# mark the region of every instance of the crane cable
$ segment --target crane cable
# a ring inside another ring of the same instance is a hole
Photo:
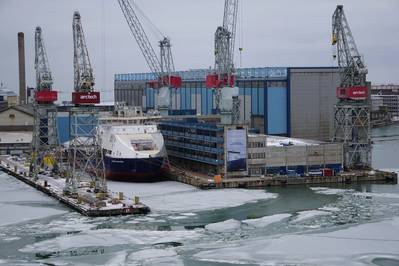
[[[135,0],[132,0],[130,1],[133,7],[137,10],[139,14],[147,23],[150,27],[148,27],[149,29],[152,33],[155,38],[157,38],[157,40],[161,40],[164,36],[165,37],[164,33],[154,24],[146,14],[142,11],[138,5],[137,5]]]
[[[243,31],[244,33],[243,26],[243,1],[241,0],[241,1],[239,0],[239,6],[240,6],[238,11],[239,19],[238,18],[239,24],[239,67],[242,68],[242,60],[243,42]]]

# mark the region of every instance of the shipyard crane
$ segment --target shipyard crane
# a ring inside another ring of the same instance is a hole
[[[73,33],[74,55],[74,88],[75,92],[92,92],[95,83],[92,66],[91,65],[86,43],[84,34],[81,23],[81,18],[79,12],[75,12],[73,18]]]
[[[137,15],[133,8],[132,3],[128,0],[118,0],[118,2],[131,31],[148,65],[156,80],[149,83],[150,87],[158,88],[157,101],[158,109],[162,115],[167,115],[171,105],[171,95],[170,88],[180,88],[182,82],[181,77],[172,75],[175,72],[170,40],[166,35],[159,41],[160,53],[160,57],[158,58],[149,40]]]
[[[363,59],[358,50],[346,17],[342,5],[338,5],[332,17],[332,45],[336,47],[336,54],[332,55],[337,59],[340,72],[340,86],[337,90],[338,103],[335,107],[335,118],[334,129],[335,131],[333,141],[343,142],[344,148],[344,163],[347,168],[367,168],[371,167],[371,146],[370,123],[370,104],[366,79],[366,75],[368,72]]]
[[[106,193],[107,189],[105,179],[103,155],[99,139],[98,130],[98,109],[94,106],[100,102],[100,93],[94,90],[94,78],[93,69],[91,65],[81,21],[81,17],[79,12],[75,11],[73,15],[73,21],[72,25],[73,31],[74,63],[74,92],[72,92],[72,103],[75,105],[69,110],[70,132],[71,138],[68,148],[68,163],[70,170],[66,173],[66,184],[63,192],[70,194],[76,194],[80,179],[86,176],[90,177],[95,190],[93,191]]]
[[[37,26],[35,32],[35,59],[36,81],[36,91],[51,91],[53,83],[52,74],[50,69],[42,35],[42,31],[41,27]]]
[[[58,150],[59,146],[57,127],[57,109],[54,103],[57,99],[57,91],[53,90],[53,80],[44,44],[41,27],[37,26],[35,30],[35,60],[36,82],[36,88],[34,92],[34,100],[33,104],[34,118],[34,125],[32,145],[32,159],[30,168],[32,177],[37,178],[40,170],[45,168],[53,171],[54,172],[58,172],[59,168],[58,162],[60,161],[55,158],[60,154]]]
[[[239,108],[238,89],[235,85],[234,51],[236,30],[238,7],[238,0],[225,0],[223,22],[223,26],[218,27],[215,33],[214,47],[215,51],[215,59],[214,72],[206,77],[206,88],[216,88],[216,109],[221,113],[221,119],[223,124],[236,124],[239,120]]]

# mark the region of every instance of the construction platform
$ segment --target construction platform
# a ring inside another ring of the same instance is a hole
[[[172,167],[169,176],[172,180],[195,186],[202,189],[221,188],[263,188],[273,186],[300,185],[316,185],[346,183],[374,182],[378,183],[383,182],[397,184],[398,174],[394,172],[387,172],[378,170],[366,171],[359,171],[343,172],[335,176],[309,176],[299,177],[279,176],[275,175],[271,176],[247,177],[221,178],[216,178],[202,174],[186,170],[178,169]]]
[[[77,192],[77,196],[69,196],[64,194],[63,191],[65,184],[65,179],[46,175],[40,174],[38,179],[36,179],[29,177],[29,171],[28,167],[24,166],[23,159],[19,161],[11,159],[13,157],[7,156],[0,156],[0,170],[15,177],[23,182],[48,195],[56,199],[72,209],[82,214],[90,217],[111,216],[123,215],[146,214],[150,212],[150,208],[140,202],[138,197],[131,199],[125,199],[123,194],[119,193],[117,197],[112,197],[113,192],[109,192],[101,195],[94,193],[88,182],[81,182]]]

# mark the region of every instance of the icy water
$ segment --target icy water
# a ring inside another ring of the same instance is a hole
[[[149,184],[134,184],[110,182],[109,187],[114,191],[122,191],[129,196],[140,195],[142,201],[152,207],[152,213],[146,216],[101,218],[87,218],[69,210],[59,203],[36,191],[4,173],[0,173],[0,265],[214,265],[375,265],[386,266],[399,265],[399,185],[372,184],[322,187],[302,187],[272,188],[264,190],[219,190],[201,191],[183,184],[172,182]],[[374,130],[374,167],[399,171],[399,125]]]

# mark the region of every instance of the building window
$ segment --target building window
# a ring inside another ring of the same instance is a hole
[[[15,119],[15,114],[11,113],[10,115],[9,113],[9,118],[11,119]]]

